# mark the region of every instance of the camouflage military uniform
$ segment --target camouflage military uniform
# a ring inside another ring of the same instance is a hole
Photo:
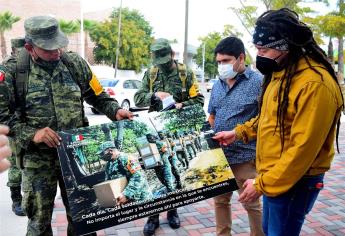
[[[10,139],[10,143],[12,151],[12,157],[8,158],[11,164],[8,173],[8,180],[7,185],[10,189],[12,202],[12,210],[16,215],[21,216],[25,215],[22,209],[21,204],[22,198],[21,191],[22,173],[20,169],[16,165],[16,148],[12,139]],[[4,59],[2,63],[3,63],[4,67],[9,67],[13,64],[7,63],[17,56],[19,50],[21,50],[24,46],[25,42],[24,38],[16,38],[11,40],[11,45],[12,51],[10,56]],[[10,101],[9,95],[4,96],[4,92],[5,93],[8,92],[5,84],[0,86],[0,90],[5,90],[0,92],[3,97],[3,99]],[[9,122],[10,122],[9,117],[1,116],[0,119],[0,123],[10,125]]]
[[[126,177],[128,183],[126,187],[123,192],[127,199],[135,201],[139,201],[152,199],[152,194],[149,188],[147,180],[145,174],[140,165],[139,161],[135,157],[129,158],[123,154],[119,154],[116,159],[112,159],[108,161],[105,167],[105,180],[118,179],[116,178]],[[110,141],[102,143],[99,154],[103,153],[107,149],[116,149],[115,144]]]
[[[173,140],[174,139],[169,138],[168,140],[170,144],[169,163],[170,161],[172,173],[175,178],[176,182],[176,188],[181,190],[182,186],[180,175],[180,170],[178,166],[178,163],[179,161],[177,157],[176,149],[176,145]]]
[[[172,167],[169,160],[169,154],[166,143],[162,141],[156,141],[156,144],[160,154],[162,162],[163,162],[161,166],[158,166],[154,168],[155,171],[158,178],[163,185],[167,187],[168,192],[172,192],[175,191],[174,179],[172,171]]]
[[[44,67],[30,60],[30,69],[26,95],[25,119],[21,119],[16,115],[17,120],[11,126],[11,134],[14,138],[15,144],[23,153],[23,188],[24,192],[23,207],[28,217],[27,235],[52,235],[51,221],[57,182],[59,182],[61,193],[66,209],[68,221],[68,235],[75,235],[71,223],[71,216],[56,149],[50,148],[44,143],[35,144],[32,140],[37,130],[49,126],[52,130],[59,131],[82,127],[85,121],[83,114],[83,98],[89,103],[105,114],[111,119],[115,121],[115,115],[119,106],[117,102],[109,97],[103,90],[97,79],[92,73],[88,65],[81,57],[74,53],[69,53],[70,57],[78,70],[80,88],[72,76],[71,73],[60,59],[53,68]],[[46,50],[53,50],[66,47],[68,42],[67,38],[58,30],[58,23],[55,18],[42,16],[29,18],[24,24],[26,35],[33,45]],[[7,66],[6,77],[7,93],[14,95],[13,81],[15,76],[14,66]],[[0,115],[7,116],[10,112],[7,106],[9,102],[0,98]],[[16,64],[16,58],[9,63]]]
[[[159,111],[163,108],[161,102],[157,102],[157,100],[155,97],[155,92],[166,92],[171,94],[177,103],[181,103],[186,106],[197,104],[201,104],[203,107],[204,101],[204,97],[199,91],[197,82],[194,73],[190,70],[186,70],[186,83],[184,88],[181,80],[177,61],[173,62],[177,65],[168,75],[158,69],[156,77],[153,82],[153,79],[150,70],[147,70],[144,75],[141,88],[137,91],[134,97],[135,105],[138,107],[143,107],[150,106],[150,111]]]

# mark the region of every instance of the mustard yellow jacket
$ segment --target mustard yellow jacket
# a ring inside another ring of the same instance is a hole
[[[288,106],[287,113],[285,117],[285,123],[284,148],[281,155],[281,145],[279,128],[275,131],[277,115],[278,90],[285,70],[273,73],[271,81],[266,90],[264,96],[259,120],[256,123],[254,118],[242,125],[238,125],[235,129],[237,138],[247,142],[252,139],[257,138],[256,160],[256,166],[258,173],[254,186],[260,192],[268,196],[277,196],[289,190],[303,175],[317,175],[326,172],[330,167],[331,162],[334,156],[334,143],[336,127],[337,122],[340,116],[343,102],[340,91],[336,83],[323,66],[309,59],[311,66],[320,73],[322,77],[310,68],[305,59],[301,59],[298,63],[297,72],[292,80],[290,91],[288,97]]]

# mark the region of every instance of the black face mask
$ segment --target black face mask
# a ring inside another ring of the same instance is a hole
[[[112,157],[112,153],[108,152],[110,153],[104,154],[103,155],[102,159],[105,161],[110,161]]]
[[[277,57],[273,59],[265,57],[259,56],[256,57],[256,67],[263,75],[267,75],[271,74],[275,71],[279,71],[282,69],[278,64],[276,60],[277,59],[281,56],[282,56],[282,54]]]
[[[42,67],[42,68],[47,70],[49,71],[53,71],[56,67],[60,61],[62,59],[60,59],[53,61],[48,61],[44,60],[40,57],[38,55],[34,49],[33,50],[37,57],[35,60],[35,63]]]
[[[166,74],[170,74],[172,72],[173,68],[172,68],[174,61],[172,60],[168,61],[167,63],[158,65],[158,68],[163,72]]]

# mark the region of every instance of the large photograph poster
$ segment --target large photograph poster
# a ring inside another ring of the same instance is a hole
[[[136,117],[134,121],[121,121],[61,132],[59,134],[63,139],[58,151],[74,225],[78,234],[84,234],[155,214],[210,198],[237,189],[236,182],[222,150],[212,138],[213,133],[205,123],[205,115],[201,106],[191,106],[180,110],[175,110],[159,113],[151,113],[149,117]]]

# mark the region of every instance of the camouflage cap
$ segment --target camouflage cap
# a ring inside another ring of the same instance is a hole
[[[171,54],[172,50],[170,44],[168,40],[163,38],[160,38],[156,40],[155,41],[151,46],[152,60],[153,65],[157,65],[164,64],[170,61],[171,59]]]
[[[105,141],[107,142],[103,142],[100,146],[98,151],[97,154],[101,154],[102,153],[107,149],[112,148],[116,148],[115,144],[113,143],[115,142],[109,141]]]
[[[11,47],[16,48],[20,48],[24,47],[25,43],[25,39],[22,37],[18,38],[11,39]]]
[[[53,50],[65,47],[68,45],[68,40],[66,36],[60,31],[58,22],[55,18],[48,16],[36,16],[28,19],[24,21],[25,34],[25,38],[30,41],[36,46],[43,49],[48,50]]]

